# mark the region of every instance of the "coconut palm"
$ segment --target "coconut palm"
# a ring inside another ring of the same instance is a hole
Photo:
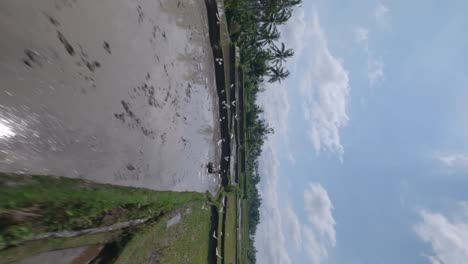
[[[280,82],[286,78],[290,75],[290,72],[282,67],[280,66],[273,66],[275,67],[270,67],[268,73],[269,78],[268,82],[272,83],[276,82]]]
[[[294,51],[291,49],[286,49],[284,42],[283,44],[282,42],[280,48],[275,45],[272,45],[271,48],[271,61],[274,66],[282,65],[282,63],[286,61],[286,59],[291,57],[294,55]]]

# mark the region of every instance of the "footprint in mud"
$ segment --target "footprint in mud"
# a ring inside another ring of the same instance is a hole
[[[185,91],[185,93],[186,97],[190,99],[191,97],[191,89],[192,87],[190,83],[189,82]]]
[[[47,18],[51,24],[57,27],[60,26],[60,22],[51,16],[44,13],[44,14]]]
[[[124,123],[126,123],[125,115],[126,116],[134,123],[127,123],[128,127],[133,128],[139,128],[143,134],[144,135],[152,139],[155,139],[155,132],[143,126],[141,119],[137,117],[133,111],[131,110],[130,105],[129,103],[121,99],[121,103],[123,107],[125,112],[123,113],[114,113],[114,117],[119,120],[120,120]]]
[[[110,46],[108,42],[104,41],[103,46],[103,47],[108,54],[111,54]]]
[[[138,21],[140,25],[142,23],[144,19],[144,15],[142,7],[139,4],[137,8],[138,16]]]
[[[134,171],[136,168],[130,163],[126,165],[127,170],[132,171]]]
[[[156,108],[161,108],[161,106],[156,99],[155,94],[155,90],[154,86],[148,86],[148,84],[144,83],[144,84],[133,89],[136,94],[139,95],[141,94],[138,92],[142,91],[144,95],[147,99],[149,105]],[[146,78],[148,81],[150,77],[149,72],[146,77]]]
[[[189,143],[189,141],[183,137],[180,137],[179,143],[182,143],[185,149],[188,145]]]
[[[59,40],[64,46],[66,50],[69,54],[69,55],[73,56],[75,55],[75,51],[71,44],[68,41],[63,34],[59,31],[57,31],[57,33]]]
[[[24,64],[32,68],[34,63],[35,64],[39,66],[42,66],[41,59],[41,58],[38,52],[32,50],[26,49],[25,48],[24,52],[26,56],[27,57],[22,60]]]
[[[97,61],[92,62],[86,61],[85,63],[88,69],[92,72],[94,72],[96,68],[98,68],[102,65]]]
[[[161,143],[163,145],[165,145],[167,138],[166,140],[167,134],[165,131],[164,133],[160,135]]]

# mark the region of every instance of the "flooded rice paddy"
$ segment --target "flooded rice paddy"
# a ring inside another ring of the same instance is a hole
[[[217,175],[206,173],[206,163],[211,162],[218,166],[221,155],[216,143],[220,138],[215,76],[205,3],[201,1],[147,0],[35,0],[5,0],[0,2],[0,105],[0,171],[31,174],[59,175],[127,186],[144,187],[157,190],[192,191],[215,190],[220,181]]]

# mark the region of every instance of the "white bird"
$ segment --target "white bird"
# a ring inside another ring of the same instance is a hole
[[[234,106],[236,105],[236,100],[235,100],[230,103]]]
[[[220,235],[221,236],[223,236],[223,232],[221,230]]]
[[[237,114],[233,117],[237,120],[238,120],[238,116]]]
[[[229,161],[229,156],[225,156],[224,159],[227,161]]]
[[[220,91],[222,92],[220,93],[225,93],[224,89]]]
[[[233,82],[230,86],[232,89],[234,87],[234,83]]]
[[[218,22],[220,21],[220,18],[218,13],[216,13],[216,17]]]
[[[217,145],[220,146],[221,146],[221,144],[226,140],[222,139],[218,141]]]
[[[230,136],[231,140],[234,138],[234,134],[231,134],[231,138]]]
[[[222,213],[224,208],[222,206],[221,209],[220,208],[219,213]]]
[[[213,235],[212,237],[216,239],[217,239],[215,232],[214,230]]]
[[[223,258],[219,255],[218,250],[218,248],[216,248],[216,253],[217,257],[221,258],[221,259]]]

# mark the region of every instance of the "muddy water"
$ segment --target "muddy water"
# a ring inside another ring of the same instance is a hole
[[[100,182],[162,190],[191,191],[214,190],[220,182],[216,175],[206,175],[205,168],[207,162],[219,163],[220,157],[215,142],[219,141],[218,113],[212,52],[210,47],[205,2],[186,0],[177,1],[167,0],[4,0],[0,2],[0,171],[23,173],[60,175],[83,178]]]

